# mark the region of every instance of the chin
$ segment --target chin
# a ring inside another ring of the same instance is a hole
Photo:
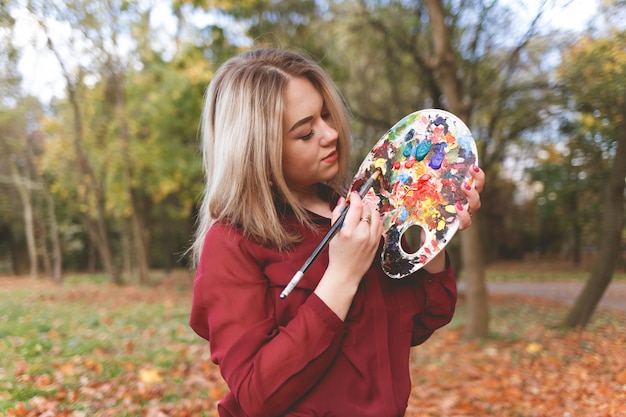
[[[335,166],[324,178],[322,181],[323,182],[329,182],[336,178],[336,175],[337,177],[339,171],[338,166]]]

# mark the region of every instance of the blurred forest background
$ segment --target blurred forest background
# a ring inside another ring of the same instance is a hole
[[[277,46],[305,51],[332,75],[353,113],[353,171],[380,136],[404,115],[423,108],[443,108],[465,120],[477,139],[480,165],[488,175],[480,209],[473,226],[449,247],[458,255],[461,280],[468,280],[468,309],[476,312],[477,325],[467,330],[479,335],[486,331],[487,314],[484,299],[484,266],[506,259],[565,261],[590,270],[589,288],[570,324],[585,324],[616,269],[625,269],[624,228],[624,183],[626,176],[626,6],[624,0],[585,1],[529,0],[240,0],[236,1],[8,0],[0,2],[0,273],[46,277],[60,283],[67,271],[105,272],[114,283],[150,284],[149,270],[189,268],[184,253],[189,244],[203,182],[199,149],[198,129],[203,93],[217,67],[233,55],[255,46]],[[589,24],[576,30],[555,27],[550,20],[572,2],[585,5]],[[57,80],[33,92],[23,85],[25,71],[42,80]]]

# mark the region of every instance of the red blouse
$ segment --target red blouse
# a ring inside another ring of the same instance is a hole
[[[314,216],[313,221],[320,227],[315,231],[302,228],[304,240],[291,250],[281,252],[259,245],[244,237],[238,229],[216,223],[208,232],[195,279],[190,325],[200,336],[210,341],[211,356],[231,390],[218,405],[219,416],[358,416],[362,417],[403,416],[411,389],[409,370],[410,347],[422,343],[437,329],[448,323],[453,315],[457,296],[454,275],[450,268],[438,274],[429,274],[423,270],[403,279],[391,279],[382,272],[378,255],[360,285],[344,323],[313,292],[328,263],[328,250],[324,251],[313,263],[297,286],[288,297],[282,299],[278,296],[330,227],[330,220]]]

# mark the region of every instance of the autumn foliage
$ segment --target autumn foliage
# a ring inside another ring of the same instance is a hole
[[[40,280],[0,278],[3,288],[0,301],[0,415],[15,417],[48,416],[122,416],[171,417],[214,416],[216,405],[227,389],[209,355],[208,346],[188,328],[186,323],[190,299],[190,276],[179,274],[164,278],[159,286],[151,288],[85,283],[57,286]],[[411,373],[414,387],[406,415],[410,417],[512,416],[598,416],[626,416],[626,313],[598,311],[593,325],[584,330],[567,331],[553,327],[567,310],[563,305],[531,298],[491,296],[492,334],[487,340],[469,343],[462,340],[464,306],[462,298],[453,323],[413,351]]]

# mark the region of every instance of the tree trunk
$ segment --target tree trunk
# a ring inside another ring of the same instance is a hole
[[[52,274],[52,265],[49,253],[47,248],[46,241],[46,229],[45,220],[43,219],[44,215],[41,210],[37,210],[36,212],[38,216],[35,222],[35,229],[36,233],[35,237],[37,246],[38,259],[40,259],[40,264],[43,269],[43,276],[50,277]]]
[[[96,219],[86,218],[84,223],[88,234],[91,245],[94,247],[99,256],[105,271],[111,275],[112,282],[117,285],[123,285],[123,281],[119,270],[115,265],[109,245],[102,242],[101,237],[100,225],[98,223]]]
[[[120,232],[120,242],[122,250],[121,257],[123,267],[124,275],[130,279],[134,281],[134,269],[132,260],[133,256],[132,241],[132,228],[128,219],[121,219],[120,224],[122,224],[123,228]]]
[[[468,339],[486,337],[488,333],[489,316],[487,291],[485,281],[485,268],[478,216],[473,227],[461,232],[462,273],[466,283],[467,319],[464,336]],[[469,125],[469,107],[463,100],[461,82],[457,75],[457,69],[454,50],[452,46],[449,32],[445,22],[446,15],[441,0],[425,0],[432,28],[433,48],[433,60],[431,64],[437,83],[445,98],[449,111],[456,115]]]
[[[620,252],[624,219],[624,195],[626,175],[626,127],[626,109],[617,130],[617,149],[614,157],[606,192],[606,205],[599,254],[593,266],[591,274],[577,300],[564,321],[564,325],[568,327],[585,327],[589,322],[598,304],[611,281]]]
[[[445,98],[446,107],[453,113],[467,123],[469,114],[469,107],[463,100],[461,82],[457,74],[457,67],[455,59],[455,51],[452,47],[451,40],[448,28],[445,23],[446,15],[441,0],[426,0],[425,4],[427,8],[430,19],[432,33],[433,51],[432,61],[430,65],[433,71],[435,80]]]
[[[76,92],[76,87],[62,59],[49,36],[47,36],[47,46],[56,57],[61,69],[66,82],[66,89],[73,114],[74,120],[73,130],[74,130],[73,144],[76,155],[81,176],[86,183],[86,189],[93,192],[96,203],[96,215],[95,222],[96,228],[91,232],[96,232],[98,236],[92,236],[92,243],[97,245],[105,271],[111,275],[112,282],[118,285],[123,283],[118,269],[115,264],[109,240],[104,207],[104,194],[97,177],[87,156],[82,146],[83,136],[83,129],[79,103]],[[40,22],[41,26],[47,29],[44,23]],[[91,222],[87,218],[86,223]]]
[[[572,253],[573,265],[576,267],[580,267],[581,263],[582,241],[582,228],[579,219],[579,209],[578,198],[576,190],[571,190],[569,197],[569,211],[572,215],[571,225],[572,227]]]
[[[488,295],[485,283],[484,274],[484,260],[481,251],[474,250],[474,242],[480,242],[480,215],[476,214],[473,218],[473,223],[470,228],[461,232],[461,251],[463,264],[462,269],[463,278],[465,285],[465,293],[467,309],[467,316],[464,331],[464,337],[470,340],[476,338],[483,338],[488,336],[489,330],[489,324]]]
[[[121,144],[121,151],[123,175],[126,190],[131,208],[131,215],[130,220],[131,224],[133,251],[139,276],[139,284],[144,285],[149,285],[149,268],[147,260],[147,252],[145,243],[143,238],[141,213],[132,181],[132,170],[129,146],[130,136],[127,123],[125,103],[124,73],[113,73],[111,80],[115,93],[115,113],[119,128]]]
[[[46,191],[45,193],[46,197],[50,235],[50,238],[52,246],[52,281],[59,284],[63,282],[62,266],[62,255],[61,246],[58,229],[58,224],[56,218],[54,202],[50,194]]]
[[[46,275],[51,277],[54,283],[62,283],[62,254],[54,203],[44,178],[35,165],[36,158],[32,140],[27,137],[26,144],[26,151],[28,156],[29,168],[36,182],[36,186],[43,194],[43,199],[42,204],[47,205],[47,223],[43,207],[41,209],[40,225],[43,232],[40,239],[40,250]],[[48,236],[52,247],[52,255],[50,256],[48,252],[47,241]]]
[[[88,273],[93,274],[96,272],[97,268],[96,269],[97,257],[97,249],[90,236],[88,231],[87,247],[87,256],[86,269]],[[87,232],[88,230],[86,226]]]
[[[146,285],[150,284],[149,271],[149,266],[147,260],[147,254],[145,242],[143,238],[142,223],[139,213],[135,211],[131,219],[133,232],[133,240],[139,274],[139,283],[142,285]]]
[[[16,161],[11,161],[11,170],[14,184],[19,194],[23,209],[24,226],[27,244],[28,255],[30,266],[30,277],[35,280],[38,276],[38,261],[36,244],[34,226],[34,219],[31,192],[28,179],[23,178],[19,171],[19,168]]]

